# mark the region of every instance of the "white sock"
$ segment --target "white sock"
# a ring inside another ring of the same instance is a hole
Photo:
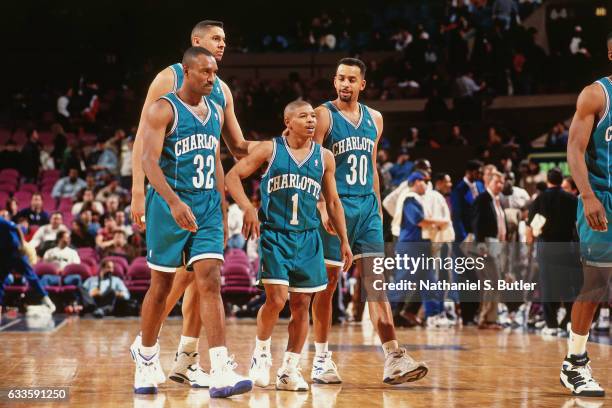
[[[399,345],[397,340],[392,340],[382,344],[382,347],[385,357],[389,354],[399,349]]]
[[[568,341],[568,353],[567,358],[571,355],[583,355],[586,351],[586,345],[588,340],[589,334],[584,335],[580,335],[575,333],[570,329],[570,335]]]
[[[315,342],[316,355],[320,355],[328,352],[328,342],[320,343]]]
[[[260,340],[260,339],[256,337],[255,354],[259,355],[262,354],[268,354],[270,353],[271,343],[271,337],[265,340]]]
[[[286,351],[284,354],[283,363],[283,368],[294,368],[298,367],[300,359],[300,354]]]
[[[178,347],[178,351],[181,352],[192,353],[197,351],[199,346],[199,338],[195,337],[189,337],[181,335],[180,342]]]
[[[225,365],[228,359],[228,352],[226,346],[220,346],[218,347],[210,348],[209,351],[210,360],[212,369],[218,369]]]
[[[152,346],[148,347],[142,345],[139,347],[139,351],[142,356],[146,358],[149,358],[157,353],[159,349],[158,345],[157,343]]]

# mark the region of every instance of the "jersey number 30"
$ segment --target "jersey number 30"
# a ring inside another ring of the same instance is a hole
[[[215,170],[215,161],[214,157],[210,155],[206,157],[206,161],[202,155],[196,155],[194,158],[194,164],[196,167],[196,171],[197,175],[192,178],[194,187],[199,189],[203,187],[207,189],[213,188],[213,174]],[[205,176],[204,170],[205,164],[208,170]]]
[[[367,179],[367,173],[368,161],[366,155],[361,155],[358,160],[356,154],[351,154],[348,158],[348,163],[351,167],[349,168],[351,173],[346,175],[346,180],[349,185],[355,185],[358,177],[361,185],[366,185]]]

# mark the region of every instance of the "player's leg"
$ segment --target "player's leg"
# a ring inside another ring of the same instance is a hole
[[[12,268],[22,275],[28,282],[33,291],[41,297],[43,305],[49,309],[50,313],[53,313],[57,308],[50,298],[47,291],[46,291],[41,283],[39,278],[34,271],[26,255],[16,254],[12,263]]]
[[[304,379],[299,368],[299,363],[302,349],[306,340],[308,334],[309,316],[309,310],[312,294],[308,293],[292,292],[289,298],[291,317],[288,328],[289,337],[286,351],[284,355],[282,365],[277,372],[276,388],[280,390],[299,391],[307,391],[309,388],[307,383]]]

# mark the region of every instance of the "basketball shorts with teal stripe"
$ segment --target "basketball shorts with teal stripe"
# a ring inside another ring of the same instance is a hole
[[[223,220],[219,194],[217,190],[208,190],[193,192],[177,192],[179,198],[191,208],[196,218],[198,229],[195,233],[180,228],[172,216],[169,206],[165,201],[153,188],[149,188],[146,199],[146,229],[147,263],[151,269],[164,272],[174,272],[178,268],[185,266],[191,266],[195,261],[205,259],[216,259],[223,260],[224,241]]]
[[[600,200],[606,211],[606,215],[608,222],[608,229],[604,232],[596,231],[590,228],[585,217],[583,204],[582,200],[578,199],[577,218],[577,228],[580,242],[581,254],[584,262],[590,266],[612,268],[612,192],[608,191],[595,191],[596,197]]]
[[[267,284],[277,284],[289,286],[289,292],[301,292],[310,293],[324,290],[327,285],[327,274],[325,269],[322,244],[318,231],[314,229],[294,232],[269,229],[262,228],[260,237],[259,248],[260,266],[257,279],[260,286]]]
[[[348,239],[355,260],[365,257],[376,256],[384,256],[383,226],[379,211],[378,201],[375,194],[371,194],[362,196],[340,196],[345,215]],[[340,249],[340,239],[335,235],[330,234],[320,225],[319,232],[323,243],[324,251],[325,263],[329,265],[338,266],[343,266]]]

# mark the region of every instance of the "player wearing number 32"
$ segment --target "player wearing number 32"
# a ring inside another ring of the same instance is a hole
[[[183,56],[184,82],[178,91],[168,93],[151,105],[146,114],[144,129],[143,169],[151,184],[146,198],[147,242],[147,261],[152,270],[151,285],[143,302],[141,322],[142,345],[134,357],[136,362],[135,391],[139,393],[156,393],[159,377],[159,348],[157,341],[159,325],[176,270],[185,264],[194,268],[196,287],[200,297],[200,314],[207,337],[211,360],[210,397],[225,397],[246,392],[252,388],[251,381],[234,373],[235,364],[225,348],[224,310],[220,294],[220,268],[223,258],[224,228],[224,179],[219,154],[219,143],[223,119],[222,109],[209,99],[216,76],[217,66],[214,56],[204,48],[190,47]]]
[[[311,105],[303,101],[295,101],[286,106],[284,113],[286,135],[260,144],[245,158],[238,162],[226,176],[226,184],[229,192],[244,212],[244,235],[254,237],[260,235],[259,250],[261,262],[258,279],[265,289],[267,299],[257,315],[257,335],[249,376],[257,386],[266,387],[270,381],[271,356],[270,351],[271,335],[280,313],[289,297],[291,316],[287,349],[281,366],[277,373],[276,389],[296,391],[308,391],[308,385],[302,376],[299,367],[300,354],[308,332],[310,300],[314,293],[327,288],[327,278],[324,264],[323,247],[318,231],[320,222],[317,211],[317,204],[321,194],[326,198],[327,210],[332,225],[338,233],[340,258],[347,269],[352,262],[352,255],[347,237],[344,214],[336,188],[334,159],[332,153],[313,141],[316,123],[316,115]],[[259,216],[244,191],[240,180],[250,176],[266,162],[268,166],[261,180],[261,205]]]

